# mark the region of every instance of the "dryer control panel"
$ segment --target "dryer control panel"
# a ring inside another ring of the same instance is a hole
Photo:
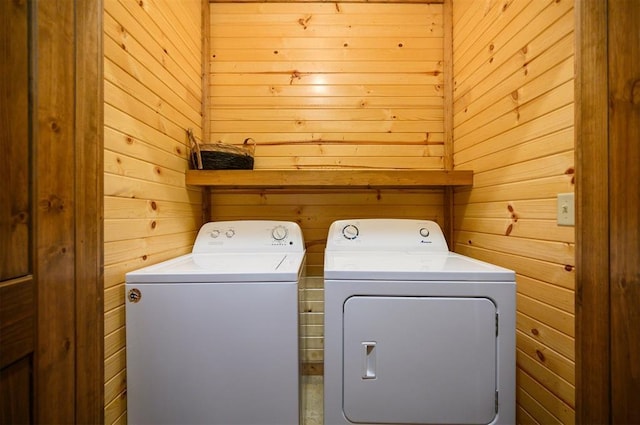
[[[196,238],[192,252],[197,253],[242,252],[301,252],[305,250],[302,232],[298,224],[294,222],[261,220],[244,220],[240,221],[226,221],[210,222],[203,225]]]
[[[448,246],[440,227],[435,221],[404,219],[353,219],[336,221],[330,226],[327,242],[327,251],[399,251],[415,251],[448,252]]]

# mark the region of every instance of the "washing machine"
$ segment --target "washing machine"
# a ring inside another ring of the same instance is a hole
[[[300,423],[298,328],[298,284],[304,269],[305,248],[301,230],[296,223],[277,221],[228,221],[207,223],[200,228],[191,253],[126,274],[125,294],[126,316],[127,408],[128,424],[286,425]]]
[[[324,424],[329,425],[360,424],[515,424],[515,275],[513,271],[450,252],[440,227],[433,221],[378,219],[336,221],[330,226],[325,254]]]

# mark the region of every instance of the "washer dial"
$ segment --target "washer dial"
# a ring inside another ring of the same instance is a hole
[[[280,241],[284,240],[287,236],[288,232],[287,228],[281,225],[278,225],[272,229],[271,235],[275,240]]]
[[[352,240],[357,238],[359,234],[359,230],[355,225],[349,224],[342,229],[342,233],[345,238],[349,240]]]
[[[428,237],[430,233],[428,229],[425,227],[424,227],[420,229],[419,232],[422,237]]]

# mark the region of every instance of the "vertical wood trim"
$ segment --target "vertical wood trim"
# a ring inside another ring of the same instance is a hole
[[[104,403],[104,356],[103,247],[103,138],[103,51],[102,47],[103,27],[103,0],[85,0],[76,3],[76,84],[75,173],[75,206],[76,228],[75,241],[76,253],[75,276],[76,374],[76,386],[75,390],[76,410],[75,423],[97,424],[104,423],[103,407]]]
[[[445,0],[443,6],[443,30],[444,56],[443,60],[444,92],[444,116],[443,120],[444,128],[444,152],[443,165],[445,170],[451,170],[454,168],[453,159],[453,103],[454,99],[453,90],[454,79],[453,66],[453,13],[452,0]],[[454,207],[454,192],[452,187],[446,187],[444,190],[444,230],[451,250],[453,250],[454,232],[454,219],[453,215]]]
[[[609,330],[610,324],[609,295],[609,222],[608,215],[609,191],[608,147],[607,38],[607,0],[576,1],[576,32],[577,36],[576,61],[576,153],[577,157],[576,192],[576,402],[577,423],[610,423],[610,373]]]
[[[454,206],[454,189],[451,187],[445,187],[443,191],[443,212],[444,216],[443,218],[445,238],[446,238],[450,250],[454,251]]]
[[[211,203],[212,199],[210,187],[203,187],[202,192],[202,218],[201,216],[202,223],[206,223],[210,221],[212,216],[211,209]]]
[[[444,29],[443,36],[444,44],[443,83],[444,89],[443,93],[444,99],[444,156],[443,161],[445,170],[453,170],[453,103],[454,99],[453,92],[454,79],[453,70],[453,21],[452,12],[453,14],[452,0],[445,0],[443,6],[443,25]]]
[[[35,365],[35,423],[69,423],[75,419],[75,297],[74,184],[74,132],[75,128],[74,57],[74,1],[52,1],[31,2],[34,9],[33,30],[32,67],[35,86],[33,108],[33,154],[34,158],[33,183],[35,202],[34,274],[37,284],[37,341]]]
[[[640,206],[640,84],[640,33],[637,28],[640,17],[640,3],[636,0],[609,0],[607,9],[608,33],[609,167],[609,240],[610,274],[610,314],[611,424],[640,424],[640,376],[637,371],[640,352],[640,328],[637,323],[640,316]]]
[[[210,140],[209,100],[209,78],[210,74],[209,69],[209,48],[210,26],[210,15],[209,0],[202,0],[202,29],[201,27],[202,35],[202,43],[201,47],[202,51],[201,55],[202,61],[201,68],[202,66],[202,108],[201,112],[202,118],[202,141]]]
[[[209,97],[209,78],[210,74],[209,67],[209,48],[210,26],[210,13],[209,0],[202,0],[202,82],[202,140],[206,141],[210,140]],[[205,187],[202,190],[202,224],[211,220],[211,193],[209,188]]]

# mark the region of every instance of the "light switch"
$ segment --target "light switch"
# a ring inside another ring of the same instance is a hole
[[[562,194],[558,194],[557,199],[557,224],[561,226],[575,226],[575,212],[574,193],[564,193]]]

